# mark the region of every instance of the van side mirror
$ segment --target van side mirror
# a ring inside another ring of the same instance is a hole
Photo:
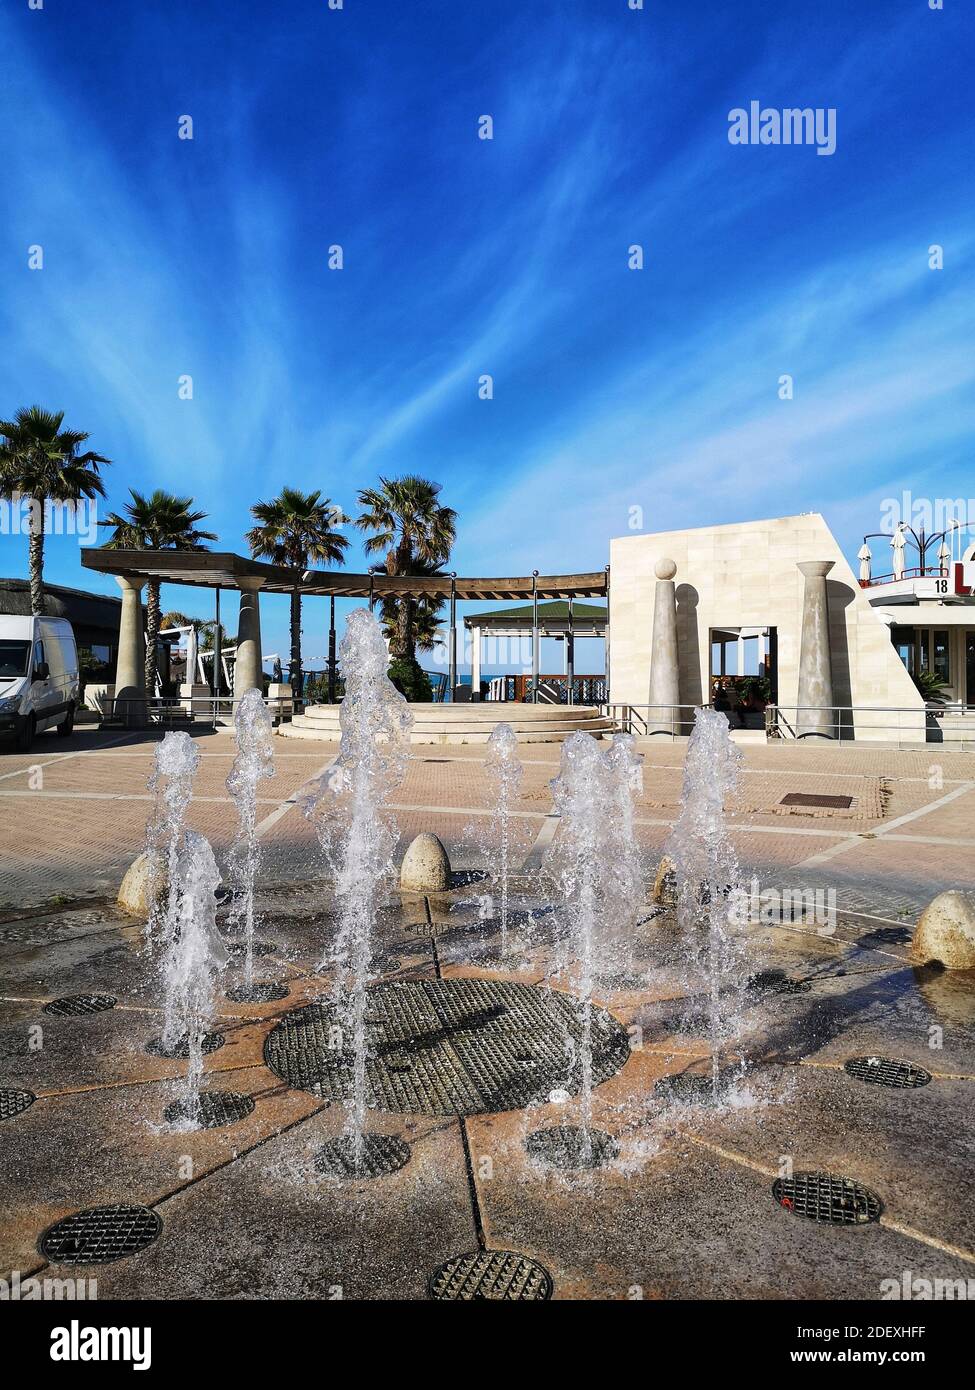
[[[48,662],[39,662],[35,668],[33,678],[34,682],[45,681],[49,678],[50,672]]]

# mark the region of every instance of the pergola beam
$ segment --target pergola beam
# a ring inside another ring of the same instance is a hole
[[[240,588],[242,580],[261,580],[261,592],[291,593],[297,587],[304,594],[368,599],[371,592],[377,601],[385,597],[425,597],[451,599],[451,576],[394,576],[321,570],[300,572],[225,552],[142,551],[89,548],[81,550],[83,566],[96,572],[132,579],[204,587]],[[457,577],[455,591],[456,600],[496,601],[539,598],[606,597],[608,576],[602,572],[539,576],[533,590],[533,576],[503,578]]]

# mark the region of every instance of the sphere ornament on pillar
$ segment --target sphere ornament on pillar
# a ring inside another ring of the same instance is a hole
[[[669,581],[673,580],[677,571],[677,566],[675,561],[669,558],[660,558],[655,565],[655,576],[658,580]]]

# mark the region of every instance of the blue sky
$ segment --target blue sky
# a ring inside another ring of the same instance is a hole
[[[2,0],[0,38],[5,56],[0,112],[6,197],[0,237],[0,415],[33,401],[61,409],[111,460],[109,506],[124,503],[128,485],[192,492],[226,549],[241,550],[250,503],[290,483],[316,488],[354,511],[356,490],[384,474],[419,471],[438,479],[462,518],[454,564],[461,573],[518,573],[603,567],[610,537],[629,533],[639,507],[644,531],[821,510],[850,554],[879,523],[886,496],[975,497],[970,448],[973,408],[973,27],[962,0],[858,0],[858,4],[649,0],[635,13],[624,0],[348,1],[336,12],[323,0],[131,3],[127,0]],[[837,150],[729,144],[728,111],[756,99],[766,107],[836,107]],[[82,572],[73,540],[49,540],[49,580],[109,589]],[[265,650],[286,650],[286,601],[265,603]],[[0,536],[0,573],[26,573],[22,542]],[[27,246],[44,246],[44,270],[28,270]],[[645,247],[645,269],[628,270],[627,247]],[[930,244],[944,245],[945,270],[928,269]],[[327,269],[330,244],[343,245],[345,269]],[[476,138],[480,115],[494,117],[494,140]],[[494,377],[494,400],[477,398],[481,373]],[[795,399],[779,400],[779,376],[794,376]],[[308,630],[325,622],[321,601],[309,603]],[[177,139],[180,115],[193,117],[194,140]],[[178,399],[180,375],[193,375],[193,400]],[[190,594],[169,590],[166,602],[193,610]]]

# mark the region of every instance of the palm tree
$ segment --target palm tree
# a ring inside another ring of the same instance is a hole
[[[98,469],[111,461],[92,451],[80,452],[80,447],[89,437],[87,433],[62,428],[64,411],[50,412],[37,405],[18,410],[13,421],[0,421],[0,496],[10,499],[27,498],[30,506],[29,567],[32,612],[36,617],[44,614],[43,562],[45,506],[50,501],[72,505],[81,500],[104,496],[104,488]]]
[[[359,505],[365,509],[355,523],[361,530],[373,532],[365,544],[367,554],[385,553],[386,572],[392,576],[410,576],[440,572],[449,559],[456,534],[456,512],[438,502],[442,485],[413,475],[397,479],[380,479],[379,489],[367,488],[359,493]],[[390,644],[391,655],[415,662],[417,611],[422,600],[406,597],[392,601],[396,612],[396,630]]]
[[[252,555],[295,570],[302,574],[313,561],[328,564],[342,562],[349,542],[336,528],[347,520],[339,509],[317,491],[306,494],[297,489],[285,487],[277,498],[253,505],[251,511],[257,523],[245,536]],[[289,679],[295,698],[302,698],[301,655],[301,585],[296,583],[291,593],[290,634],[291,647]]]
[[[113,536],[105,543],[105,548],[143,550],[171,549],[201,551],[206,549],[205,542],[217,539],[215,534],[197,528],[197,523],[207,518],[205,512],[193,509],[193,498],[179,497],[158,488],[148,497],[130,488],[132,501],[125,506],[125,516],[113,513],[97,524],[114,528]],[[156,646],[161,623],[160,580],[150,579],[147,585],[147,641],[145,661],[146,692],[150,696],[154,695],[156,683]]]

